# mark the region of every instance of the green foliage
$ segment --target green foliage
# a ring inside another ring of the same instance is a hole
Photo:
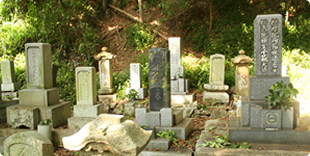
[[[276,84],[272,85],[270,89],[269,88],[270,95],[265,97],[265,102],[269,105],[267,106],[272,106],[278,108],[283,107],[285,110],[290,109],[291,106],[293,106],[293,103],[290,102],[290,98],[291,100],[294,96],[296,98],[297,93],[298,95],[298,90],[293,87],[292,83],[286,84],[281,80],[281,82],[277,82]]]
[[[126,89],[129,88],[130,88],[130,81],[129,68],[124,69],[122,72],[114,72],[113,75],[113,85],[116,90],[117,98],[118,99],[124,99],[126,96]]]
[[[49,119],[45,119],[41,120],[39,124],[42,125],[48,125],[52,123],[53,122]]]
[[[197,105],[198,109],[202,111],[203,110],[207,110],[207,106],[204,104],[197,103],[199,104]]]
[[[62,100],[71,102],[71,107],[76,104],[76,92],[75,75],[75,71],[73,67],[68,64],[66,66],[64,63],[62,67],[58,69],[57,73],[56,82],[56,86],[59,87],[59,95]]]
[[[177,138],[175,138],[175,132],[173,130],[169,129],[166,130],[168,131],[160,131],[156,134],[158,138],[159,137],[165,138],[169,140],[171,140],[178,148],[179,146],[179,144],[177,142]]]
[[[212,148],[235,148],[242,149],[240,148],[248,149],[250,148],[250,144],[249,146],[246,142],[244,142],[241,144],[237,144],[232,142],[229,138],[227,134],[223,135],[225,136],[220,135],[216,136],[214,136],[214,140],[212,141],[205,141],[207,142],[201,145],[203,147],[208,147],[208,146]]]
[[[128,94],[125,96],[129,99],[131,99],[135,100],[137,98],[138,92],[134,89],[130,89]]]
[[[125,30],[125,36],[127,40],[127,42],[130,47],[139,51],[146,49],[153,45],[154,37],[154,36],[151,31],[151,29],[149,26],[142,24],[136,24],[132,25],[129,25]]]

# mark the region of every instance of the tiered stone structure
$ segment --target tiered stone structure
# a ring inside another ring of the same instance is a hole
[[[16,92],[20,87],[20,83],[16,82],[15,72],[14,67],[14,62],[12,61],[1,61],[1,66],[2,82],[1,86],[2,96],[12,98],[16,98]]]
[[[169,129],[174,130],[175,134],[177,137],[185,140],[191,131],[192,127],[192,119],[188,118],[183,118],[183,110],[174,110],[170,108],[170,66],[169,51],[163,48],[150,48],[149,51],[149,68],[150,102],[150,113],[148,108],[135,108],[136,124],[141,125],[152,126],[155,134],[160,131],[165,131]],[[168,141],[164,141],[162,143],[160,138],[156,139],[153,138],[146,148],[160,148],[160,144],[168,145]]]
[[[130,66],[130,81],[131,87],[126,89],[126,94],[128,94],[131,89],[133,89],[137,91],[138,92],[137,99],[145,99],[147,92],[146,88],[142,88],[141,75],[141,67],[140,63],[131,63]]]
[[[95,76],[96,72],[94,67],[77,67],[76,70],[76,97],[77,105],[74,106],[74,110],[73,111],[74,115],[75,116],[68,119],[68,124],[70,129],[79,129],[89,122],[95,119],[99,114],[104,113],[108,113],[110,107],[106,104],[99,103],[97,102],[96,81]]]
[[[95,60],[99,60],[99,72],[100,84],[100,88],[98,91],[99,96],[98,97],[100,102],[107,98],[108,98],[113,101],[117,100],[116,99],[116,94],[112,94],[115,92],[115,88],[113,88],[112,74],[111,61],[112,60],[114,56],[110,53],[106,50],[108,50],[107,47],[103,47],[102,50],[102,52],[94,56]]]
[[[268,97],[270,87],[278,82],[282,81],[287,84],[289,83],[289,77],[282,77],[281,71],[282,65],[282,16],[279,14],[273,14],[269,15],[258,15],[254,22],[254,67],[254,76],[250,77],[250,100],[242,98],[242,114],[241,118],[231,116],[230,121],[229,136],[232,141],[238,142],[261,143],[278,143],[293,144],[298,143],[295,138],[308,138],[306,139],[298,139],[301,143],[305,140],[309,140],[310,135],[298,130],[294,130],[299,123],[299,108],[300,110],[299,102],[295,100],[289,101],[294,104],[290,109],[286,110],[282,109],[268,109],[264,100],[266,95]],[[280,131],[284,129],[286,131]],[[276,141],[270,141],[272,140],[278,140]]]
[[[184,76],[184,68],[181,64],[182,53],[181,46],[181,41],[180,37],[169,37],[168,40],[169,47],[170,53],[170,64],[171,70],[170,68],[171,86],[171,105],[178,105],[186,103],[190,103],[194,102],[195,98],[195,93],[193,93],[189,94],[189,79],[185,79]]]
[[[226,91],[230,88],[228,87],[230,86],[224,85],[225,63],[225,56],[221,54],[214,54],[210,56],[210,67],[209,84],[204,84],[204,88],[207,90],[203,92],[203,99],[206,103],[208,105],[214,105],[217,103],[222,103],[227,104],[229,101],[229,95],[224,91]]]
[[[21,90],[19,92],[19,104],[14,106],[7,107],[7,121],[14,129],[22,125],[23,125],[31,129],[35,129],[40,120],[45,119],[49,119],[53,122],[53,127],[56,127],[64,125],[67,123],[67,118],[70,117],[70,102],[59,101],[59,89],[53,88],[52,69],[52,62],[51,45],[46,43],[25,43],[26,62],[27,84],[27,89]]]

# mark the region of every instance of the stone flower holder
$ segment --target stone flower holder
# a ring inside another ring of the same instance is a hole
[[[37,127],[38,133],[42,134],[44,136],[50,140],[51,142],[52,138],[52,125],[50,120],[48,119],[44,120],[43,119]]]

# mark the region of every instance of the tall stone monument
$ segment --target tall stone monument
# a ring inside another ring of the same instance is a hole
[[[127,89],[126,90],[126,94],[128,94],[131,89],[133,89],[137,91],[138,92],[137,99],[144,99],[146,96],[147,91],[146,88],[142,88],[141,73],[141,67],[140,63],[131,63],[130,66],[130,81],[131,87]]]
[[[250,77],[250,100],[264,100],[265,96],[269,95],[269,89],[274,83],[282,81],[288,84],[289,82],[289,77],[282,77],[281,73],[282,71],[282,14],[272,14],[270,15],[259,15],[255,18],[254,23],[254,76]]]
[[[76,97],[77,105],[74,106],[74,110],[73,111],[74,115],[75,116],[68,119],[68,124],[70,129],[78,129],[82,128],[85,124],[95,119],[99,114],[104,113],[108,113],[110,107],[106,104],[99,103],[97,102],[96,81],[95,76],[96,72],[94,67],[77,67],[76,70]]]
[[[14,62],[12,61],[2,61],[1,64],[1,68],[2,80],[1,89],[3,93],[2,92],[2,96],[6,97],[7,96],[12,97],[16,97],[16,92],[20,87],[20,83],[16,82],[15,72],[14,67]]]
[[[116,94],[112,94],[115,92],[115,88],[113,88],[112,71],[111,60],[113,59],[113,55],[106,50],[108,50],[107,47],[103,47],[102,50],[102,52],[94,56],[95,59],[99,61],[99,71],[100,85],[100,89],[98,90],[99,96],[98,95],[99,101],[102,101],[107,98],[112,100],[113,101],[117,100],[116,99]]]
[[[14,106],[7,107],[7,121],[14,129],[22,125],[23,125],[32,129],[36,128],[36,127],[40,120],[45,119],[50,119],[53,123],[53,127],[61,126],[66,124],[68,116],[70,118],[70,102],[59,101],[59,88],[53,88],[52,67],[52,62],[51,45],[47,43],[25,43],[26,62],[27,84],[27,89],[21,90],[19,92],[19,104]]]
[[[204,84],[204,88],[207,90],[203,92],[203,100],[208,104],[214,105],[214,104],[218,103],[222,103],[227,104],[229,101],[229,95],[224,91],[226,91],[230,88],[228,87],[230,86],[224,85],[224,81],[225,77],[224,78],[225,70],[225,56],[221,54],[214,54],[210,56],[210,69],[209,80],[209,84]]]
[[[190,103],[194,102],[195,98],[195,93],[188,93],[189,91],[189,79],[185,79],[184,76],[184,68],[181,64],[182,53],[181,46],[181,41],[180,37],[169,37],[168,40],[169,47],[170,53],[170,63],[171,71],[170,69],[171,85],[171,105],[178,105],[186,103]]]
[[[152,48],[148,50],[149,68],[149,79],[150,101],[150,109],[146,108],[135,108],[136,123],[139,125],[143,125],[155,127],[154,131],[158,132],[161,131],[165,131],[170,128],[176,132],[176,136],[182,139],[185,139],[191,131],[191,127],[192,119],[183,119],[183,110],[179,111],[176,111],[170,108],[170,67],[170,58],[169,50],[162,48]]]
[[[163,48],[153,48],[149,49],[148,57],[149,61],[149,78],[150,100],[150,111],[160,111],[160,109],[166,107],[170,107],[170,66],[169,51]]]

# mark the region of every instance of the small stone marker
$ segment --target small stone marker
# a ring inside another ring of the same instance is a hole
[[[137,99],[144,99],[146,96],[146,92],[147,92],[146,88],[142,88],[141,73],[141,67],[140,63],[131,63],[130,66],[130,79],[131,87],[126,89],[126,94],[128,94],[131,88],[132,89],[133,89],[137,91],[138,92]]]
[[[102,52],[94,56],[96,60],[99,60],[99,69],[100,85],[100,89],[98,90],[99,94],[111,94],[115,92],[115,90],[113,87],[112,79],[112,75],[111,60],[113,59],[113,55],[111,53],[107,52],[107,47],[103,47],[102,50]]]
[[[255,76],[272,75],[281,76],[282,60],[282,14],[271,14],[269,15],[259,15],[255,18],[254,23],[254,50],[255,62],[254,66]]]
[[[4,155],[7,156],[20,156],[24,155],[35,156],[51,156],[54,154],[53,149],[53,143],[41,134],[35,131],[28,131],[26,132],[22,132],[14,134],[7,138],[4,142]]]
[[[169,51],[163,48],[152,48],[148,50],[149,68],[149,77],[150,99],[150,111],[160,111],[161,108],[166,107],[170,107],[170,66]]]
[[[225,70],[225,56],[220,54],[215,54],[210,56],[210,71],[209,80],[209,84],[214,85],[224,85],[224,81],[225,77],[224,78]]]
[[[14,92],[14,91],[19,89],[20,85],[20,83],[16,82],[15,72],[14,67],[14,62],[12,61],[2,61],[1,64],[1,69],[2,79],[1,90],[4,91]]]

